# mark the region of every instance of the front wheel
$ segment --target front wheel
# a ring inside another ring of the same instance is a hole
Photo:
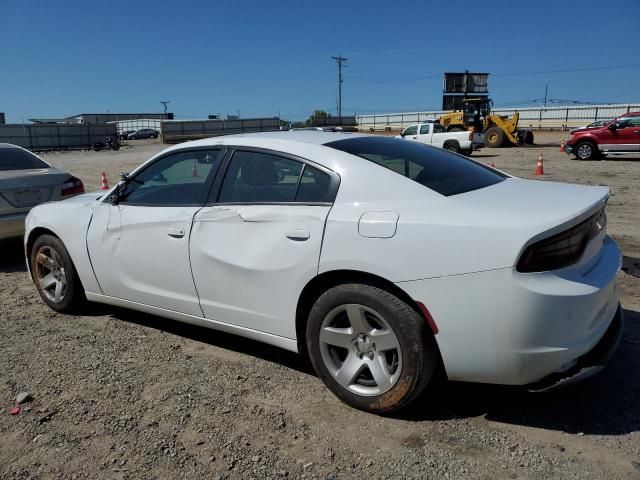
[[[422,393],[434,376],[439,359],[436,343],[427,323],[416,310],[395,295],[383,289],[368,284],[344,284],[329,289],[317,299],[311,311],[307,328],[307,346],[314,369],[325,384],[340,400],[356,408],[380,414],[388,414],[406,407]]]
[[[485,131],[485,145],[490,148],[498,148],[502,146],[504,141],[504,134],[503,130],[498,127],[491,127]]]
[[[597,154],[597,151],[593,144],[587,142],[583,142],[576,145],[574,152],[576,157],[580,160],[590,160],[596,158]]]
[[[42,299],[52,309],[59,312],[72,312],[85,301],[84,292],[78,276],[67,250],[60,239],[51,235],[41,235],[35,242],[31,251],[30,262],[31,271],[33,280]]]

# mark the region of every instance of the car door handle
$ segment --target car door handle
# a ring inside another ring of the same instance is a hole
[[[185,236],[185,232],[184,229],[178,228],[170,227],[167,232],[169,236],[176,238],[181,238]]]
[[[303,230],[293,230],[286,233],[286,237],[290,239],[290,240],[299,241],[305,241],[309,239],[311,234],[307,231]]]
[[[640,134],[640,130],[635,130],[637,131],[633,131],[634,134]]]

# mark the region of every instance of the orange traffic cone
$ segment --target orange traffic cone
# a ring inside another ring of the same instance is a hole
[[[565,147],[566,143],[564,139],[561,142],[559,151],[561,152],[565,152]]]
[[[537,161],[537,165],[534,173],[536,176],[543,175],[544,175],[544,167],[543,163],[544,161],[542,152],[541,151]]]
[[[196,166],[196,161],[194,158],[192,168],[192,177],[198,177],[198,174]]]
[[[107,178],[105,172],[102,172],[101,177],[101,190],[109,190],[110,188],[108,184]]]

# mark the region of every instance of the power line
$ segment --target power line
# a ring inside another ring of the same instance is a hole
[[[590,67],[579,67],[567,69],[550,70],[542,71],[491,73],[492,77],[498,77],[519,76],[564,73],[620,69],[627,68],[640,68],[640,64],[627,64],[623,65],[602,66]],[[430,74],[428,75],[404,76],[383,76],[379,77],[373,76],[349,76],[346,78],[357,80],[363,80],[378,83],[407,82],[442,78],[442,74]]]
[[[338,57],[332,56],[332,59],[336,60],[338,65],[338,91],[339,95],[338,102],[338,117],[341,118],[342,116],[342,86],[343,80],[342,71],[343,65],[348,59],[340,54]]]

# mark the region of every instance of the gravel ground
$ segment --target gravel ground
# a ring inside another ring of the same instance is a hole
[[[0,478],[140,479],[153,478],[459,478],[572,478],[579,479],[640,478],[640,279],[622,272],[617,277],[627,322],[621,347],[605,373],[580,385],[552,394],[531,394],[512,388],[472,384],[450,383],[429,394],[411,410],[392,418],[379,417],[344,406],[322,385],[303,357],[237,337],[107,306],[92,306],[81,316],[58,315],[45,307],[26,275],[19,241],[0,244]],[[577,162],[558,152],[559,134],[539,134],[535,148],[486,149],[474,157],[519,176],[532,177],[538,152],[544,151],[546,180],[609,185],[613,191],[608,210],[610,232],[621,244],[629,266],[640,257],[640,156],[621,156],[606,162]],[[48,161],[81,177],[88,189],[97,188],[103,170],[111,181],[161,149],[162,145],[141,141],[115,152],[79,152],[43,154]],[[22,391],[30,394],[18,415],[8,413]]]

